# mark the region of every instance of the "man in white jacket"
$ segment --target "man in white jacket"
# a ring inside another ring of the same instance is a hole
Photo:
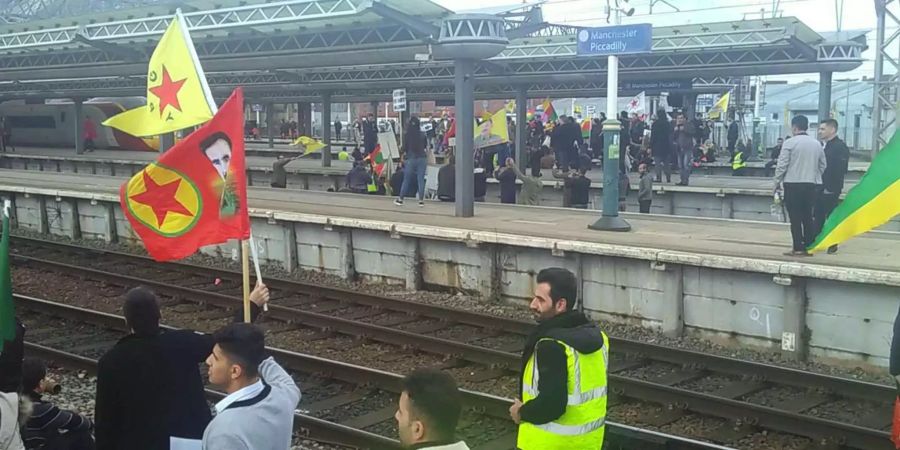
[[[222,388],[229,394],[215,405],[217,413],[204,432],[202,446],[203,450],[282,450],[290,448],[292,435],[293,413],[301,397],[300,390],[289,374],[270,357],[266,358],[263,331],[252,324],[234,323],[217,332],[213,337],[216,344],[207,360],[210,383]]]
[[[470,450],[464,441],[455,439],[456,429],[461,411],[461,399],[457,385],[451,376],[443,372],[430,369],[421,369],[411,373],[402,381],[403,388],[395,417],[398,423],[399,436],[401,443],[408,448],[418,450]]]

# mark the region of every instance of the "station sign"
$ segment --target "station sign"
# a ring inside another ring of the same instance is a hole
[[[652,24],[630,24],[616,26],[582,29],[577,35],[577,55],[582,56],[594,56],[648,53],[652,52]]]
[[[252,111],[255,112],[259,112],[263,111],[264,108],[263,105],[259,104],[253,104],[252,107]]]
[[[657,95],[663,92],[684,91],[689,91],[693,89],[693,81],[690,79],[674,79],[672,80],[633,81],[624,81],[620,82],[620,89],[624,91],[644,92],[651,95]]]
[[[407,110],[406,89],[394,89],[393,92],[393,111],[398,112],[403,112]]]

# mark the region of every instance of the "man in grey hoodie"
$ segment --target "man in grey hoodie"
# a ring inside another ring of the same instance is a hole
[[[223,389],[229,395],[215,405],[217,413],[204,432],[202,444],[203,450],[285,450],[291,447],[293,419],[293,413],[301,397],[300,391],[289,374],[270,357],[265,359],[265,345],[263,331],[252,324],[234,323],[217,332],[214,336],[216,344],[207,360],[210,383]]]

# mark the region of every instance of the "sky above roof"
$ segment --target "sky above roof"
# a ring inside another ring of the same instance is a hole
[[[773,17],[773,4],[777,4],[776,16],[795,16],[819,33],[838,30],[838,17],[841,16],[841,29],[846,30],[867,29],[872,31],[867,36],[870,50],[864,53],[865,62],[860,68],[851,72],[834,74],[835,79],[873,77],[876,16],[873,1],[869,0],[707,0],[631,0],[626,8],[635,7],[635,14],[630,17],[623,17],[623,23],[651,23],[657,26],[665,26]],[[546,21],[579,26],[606,26],[605,0],[548,0],[543,3],[543,14]],[[432,0],[441,5],[456,11],[519,5],[524,2],[512,0]],[[771,79],[782,79],[791,81],[818,80],[818,74],[802,74],[798,75],[767,77]],[[838,6],[845,2],[842,13],[838,14]],[[888,22],[888,34],[895,31]]]

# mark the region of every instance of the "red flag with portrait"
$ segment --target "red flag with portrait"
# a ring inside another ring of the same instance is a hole
[[[149,254],[157,261],[177,260],[189,256],[203,246],[222,243],[230,239],[248,239],[250,232],[247,198],[246,166],[243,133],[243,91],[238,87],[209,122],[179,142],[135,175],[119,189],[121,206],[133,229],[143,242]]]

